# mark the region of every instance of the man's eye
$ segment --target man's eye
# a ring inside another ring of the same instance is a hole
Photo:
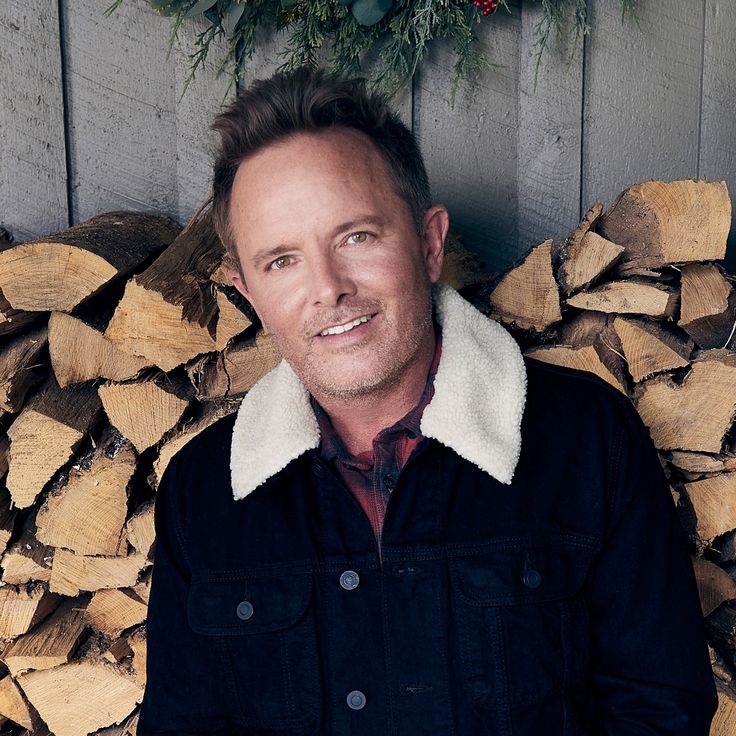
[[[348,237],[348,241],[354,244],[360,244],[366,242],[369,236],[369,234],[365,232],[358,232],[354,233]]]
[[[289,256],[281,256],[276,259],[270,263],[269,268],[275,270],[279,270],[284,268],[289,265]]]

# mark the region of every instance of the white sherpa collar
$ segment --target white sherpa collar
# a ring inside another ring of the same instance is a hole
[[[521,421],[526,395],[526,373],[521,351],[512,336],[498,323],[484,316],[449,286],[440,283],[435,286],[434,295],[437,319],[442,327],[442,352],[435,378],[433,398],[423,413],[420,426],[423,435],[437,440],[504,484],[511,482],[521,449]],[[317,420],[311,407],[308,392],[285,360],[252,387],[241,404],[234,425],[231,450],[231,474],[234,499],[241,499],[306,451],[319,447],[320,435]]]

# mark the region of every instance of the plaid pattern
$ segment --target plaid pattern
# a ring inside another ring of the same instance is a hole
[[[373,440],[373,449],[351,457],[333,427],[328,415],[312,397],[312,405],[319,424],[321,435],[320,453],[347,489],[351,491],[369,519],[380,549],[381,533],[388,500],[402,469],[412,454],[426,439],[420,434],[420,421],[424,410],[434,394],[434,379],[441,353],[441,331],[436,327],[435,351],[423,392],[416,406],[392,426],[381,431]]]

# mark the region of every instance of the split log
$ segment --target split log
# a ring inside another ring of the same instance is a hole
[[[85,615],[88,622],[96,630],[112,638],[118,637],[124,630],[141,623],[145,620],[147,613],[147,605],[135,596],[131,595],[120,589],[106,589],[96,592],[86,609]]]
[[[280,362],[281,357],[272,339],[261,330],[253,337],[240,341],[219,353],[201,358],[188,365],[186,370],[195,389],[197,398],[203,400],[235,397],[244,395],[261,378]]]
[[[51,563],[53,559],[54,550],[39,541],[30,529],[26,529],[20,537],[7,551],[2,558],[2,580],[7,583],[21,585],[32,580],[49,582],[51,573]]]
[[[0,407],[6,411],[14,413],[18,412],[22,406],[28,391],[44,379],[47,372],[47,361],[43,359],[47,344],[47,331],[45,327],[41,327],[32,331],[19,336],[9,341],[0,351]]]
[[[200,220],[187,227],[153,264],[141,274],[131,279],[126,286],[125,293],[104,334],[127,352],[145,357],[163,370],[167,372],[201,354],[216,351],[217,345],[215,340],[218,308],[210,277],[222,260],[222,246],[212,226],[209,210]]]
[[[542,332],[561,319],[559,292],[552,269],[551,256],[552,241],[548,240],[532,249],[521,265],[508,272],[500,281],[490,294],[490,302],[496,316],[505,323],[514,325],[520,329]]]
[[[688,264],[682,268],[681,293],[681,308],[678,326],[690,335],[701,348],[723,348],[727,346],[732,336],[736,320],[736,293],[719,268],[715,265],[697,264]]]
[[[626,389],[618,380],[602,363],[594,347],[590,346],[576,349],[560,346],[534,348],[527,351],[525,355],[543,362],[593,373],[601,378],[612,386],[626,395]]]
[[[717,565],[702,558],[693,559],[693,565],[700,598],[703,616],[707,616],[719,607],[723,602],[736,600],[736,583],[729,574]]]
[[[139,715],[137,711],[127,719],[119,726],[116,725],[101,729],[95,732],[92,736],[136,736]]]
[[[139,630],[128,636],[128,642],[133,652],[133,660],[132,664],[135,676],[137,682],[142,683],[146,683],[146,669],[147,641],[143,632]]]
[[[52,565],[52,571],[49,590],[68,596],[77,596],[82,591],[95,591],[107,588],[132,587],[136,583],[139,573],[148,563],[146,557],[138,552],[131,553],[125,557],[108,557],[79,555],[62,548],[57,548]]]
[[[127,283],[125,294],[104,334],[126,352],[144,357],[164,371],[170,371],[200,354],[216,351],[216,344],[208,329],[183,319],[183,306],[170,304],[158,292],[146,290],[133,279]]]
[[[0,248],[0,286],[8,302],[17,310],[70,312],[83,301],[98,292],[111,281],[128,275],[173,241],[181,227],[168,217],[129,212],[114,212],[100,215],[65,230],[31,242]]]
[[[107,432],[98,445],[86,467],[71,470],[66,485],[49,494],[45,502],[36,514],[37,538],[46,544],[66,548],[80,555],[124,555],[126,546],[123,531],[127,515],[128,485],[136,467],[137,456],[130,443],[121,438],[114,432]]]
[[[0,480],[7,474],[9,466],[10,446],[10,441],[6,433],[0,433]],[[3,493],[0,491],[0,507],[3,502]],[[0,421],[2,418],[0,415]]]
[[[107,651],[103,653],[103,657],[108,661],[114,663],[118,663],[125,658],[132,656],[132,651],[130,647],[126,636],[121,636],[112,643]]]
[[[478,256],[464,247],[462,243],[462,237],[455,233],[450,233],[446,239],[443,263],[440,278],[455,289],[460,290],[471,284],[476,283],[482,278],[482,262]]]
[[[16,510],[11,510],[11,500],[10,495],[5,487],[0,484],[0,556],[4,553],[7,547],[9,541],[14,531],[17,514]]]
[[[225,399],[209,401],[201,407],[197,415],[176,428],[172,434],[165,438],[163,443],[159,449],[158,457],[154,462],[154,475],[148,480],[154,488],[158,485],[172,457],[193,438],[206,428],[223,417],[233,413],[238,410],[240,400]]]
[[[54,610],[60,601],[60,597],[54,593],[49,591],[45,584],[41,583],[32,585],[15,587],[10,585],[0,586],[0,639],[13,639],[25,633],[42,620]]]
[[[147,605],[149,601],[152,576],[152,567],[148,567],[141,575],[140,582],[131,587],[131,592]]]
[[[52,375],[46,382],[40,392],[31,399],[10,427],[8,433],[11,441],[9,470],[6,484],[16,507],[25,508],[31,506],[39,493],[55,472],[70,459],[93,424],[101,407],[100,401],[94,388],[87,383],[61,389]]]
[[[0,713],[18,725],[30,728],[33,726],[35,720],[31,710],[22,693],[12,677],[8,675],[0,679]]]
[[[28,670],[46,670],[67,663],[83,637],[86,627],[84,608],[86,601],[80,598],[66,600],[46,619],[27,633],[17,638],[7,646],[2,655],[2,659],[11,673],[15,677]]]
[[[719,260],[725,258],[727,238],[731,223],[731,205],[726,183],[708,183],[700,181],[676,181],[668,183],[660,181],[650,181],[635,185],[624,191],[601,220],[600,231],[603,236],[625,247],[624,259],[646,268],[659,267],[665,264],[698,261]]]
[[[120,721],[127,716],[142,699],[144,689],[122,669],[105,662],[84,661],[59,666],[53,669],[27,672],[16,679],[30,702],[56,736],[86,736],[91,732]]]
[[[29,328],[36,322],[41,320],[43,315],[33,312],[27,312],[13,308],[4,296],[1,288],[0,291],[0,337],[8,336],[22,332]]]
[[[225,349],[228,344],[233,338],[242,333],[253,324],[242,310],[231,301],[223,290],[218,289],[216,298],[218,309],[218,316],[215,343],[215,347],[217,351],[221,351]]]
[[[733,691],[722,686],[717,686],[718,702],[718,708],[713,718],[709,732],[710,736],[736,736],[736,695]]]
[[[641,320],[628,319],[616,317],[613,322],[613,326],[618,336],[632,379],[637,383],[655,374],[688,366],[692,345],[676,337],[655,324]]]
[[[708,544],[717,536],[736,528],[736,473],[725,473],[720,475],[684,484],[686,492],[695,513],[697,524],[697,535],[702,542]]]
[[[661,319],[674,317],[678,302],[678,294],[669,288],[634,280],[610,282],[588,291],[580,292],[566,300],[567,305],[582,309],[608,313],[645,315]]]
[[[736,414],[736,355],[723,350],[713,350],[705,353],[692,364],[692,368],[679,386],[668,375],[657,376],[639,385],[634,396],[637,409],[644,423],[649,427],[654,444],[660,449],[697,451],[709,453],[720,453],[724,437],[730,427]]]
[[[115,381],[120,381],[136,377],[145,369],[153,366],[152,362],[142,357],[128,354],[100,332],[77,318],[60,312],[53,312],[50,317],[48,328],[49,349],[52,366],[60,388],[76,383],[103,378]]]
[[[586,227],[595,219],[595,212],[591,210],[584,221],[568,238],[562,250],[562,261],[557,273],[557,277],[561,285],[564,294],[568,295],[588,286],[614,265],[624,252],[623,247],[604,238]]]
[[[99,387],[99,395],[110,422],[130,441],[138,452],[142,452],[160,441],[164,434],[175,426],[181,418],[189,405],[186,388],[181,383],[168,377],[128,383],[107,383]]]
[[[709,639],[716,651],[728,661],[732,662],[736,661],[736,607],[732,604],[725,604],[716,609],[706,620],[706,627]]]
[[[593,311],[584,311],[565,321],[558,327],[556,343],[561,346],[568,346],[576,349],[582,347],[593,346],[601,362],[622,387],[629,388],[630,379],[626,362],[619,337],[613,326],[615,316]]]
[[[148,502],[138,509],[135,512],[126,523],[126,534],[128,542],[132,545],[135,550],[148,557],[150,554],[155,538],[154,515],[154,502]]]
[[[736,471],[736,456],[728,454],[716,455],[710,455],[702,453],[682,451],[673,451],[668,454],[668,460],[672,466],[691,474],[698,475],[702,475]]]

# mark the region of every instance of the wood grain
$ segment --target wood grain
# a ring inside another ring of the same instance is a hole
[[[64,135],[64,114],[58,8],[57,0],[4,0],[0,5],[0,122],[0,172],[0,225],[11,231],[17,242],[33,239],[45,233],[62,229],[68,225],[66,177],[66,153]]]
[[[73,221],[78,222],[105,211],[125,209],[175,215],[177,211],[177,144],[175,71],[173,59],[165,59],[171,20],[160,16],[143,0],[125,0],[109,18],[104,15],[105,4],[95,0],[66,0],[63,21],[64,36],[67,40],[64,58],[67,76],[71,123],[69,130]]]
[[[639,23],[622,18],[620,4],[604,0],[591,0],[589,4],[592,32],[586,44],[583,155],[583,176],[582,199],[584,205],[599,199],[609,205],[617,194],[628,186],[640,181],[655,179],[671,180],[697,177],[703,6],[690,0],[649,0],[639,4]]]
[[[414,129],[422,148],[435,200],[448,206],[454,230],[463,235],[465,245],[480,255],[495,270],[504,270],[519,258],[517,227],[518,211],[517,178],[519,67],[521,40],[521,13],[518,4],[513,4],[511,14],[501,10],[478,25],[481,47],[493,62],[504,65],[488,69],[479,74],[475,88],[460,84],[453,109],[451,102],[451,86],[455,57],[450,44],[441,41],[434,46],[415,78],[414,111]]]

